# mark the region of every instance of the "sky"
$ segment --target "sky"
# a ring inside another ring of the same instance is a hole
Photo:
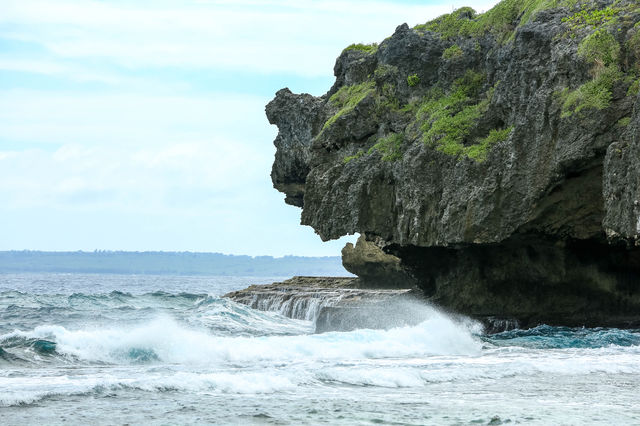
[[[300,226],[300,209],[284,204],[284,195],[272,188],[270,177],[277,128],[268,123],[263,109],[279,88],[288,87],[293,91],[322,95],[334,83],[333,66],[342,49],[352,43],[380,42],[406,21],[411,27],[465,5],[484,12],[497,1],[225,0],[186,0],[182,1],[2,0],[0,4],[0,244],[0,250],[145,250],[219,252],[228,254],[338,256],[346,241],[355,241],[354,236],[323,243],[310,227]]]

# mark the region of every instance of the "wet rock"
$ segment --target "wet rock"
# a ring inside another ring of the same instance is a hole
[[[402,268],[400,259],[393,255],[386,253],[374,243],[366,240],[362,235],[358,240],[355,246],[349,242],[342,250],[342,258],[343,266],[350,272],[356,275],[360,278],[360,285],[365,287],[380,288],[410,288],[416,285],[415,280],[407,274],[406,270]]]
[[[316,332],[333,331],[345,331],[357,328],[383,328],[419,322],[418,308],[411,310],[404,303],[409,300],[418,301],[422,293],[415,289],[390,290],[386,289],[360,289],[358,279],[334,277],[295,277],[287,281],[265,285],[253,285],[245,289],[229,293],[224,296],[238,303],[242,303],[255,309],[278,312],[290,318],[316,321]],[[398,303],[403,303],[402,307]]]

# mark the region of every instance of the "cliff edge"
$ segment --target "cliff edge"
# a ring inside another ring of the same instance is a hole
[[[505,0],[482,15],[467,7],[410,29],[405,23],[378,45],[351,45],[338,57],[334,70],[337,82],[321,98],[282,89],[266,107],[268,120],[279,127],[272,177],[275,188],[286,194],[285,202],[302,208],[301,223],[313,227],[323,240],[361,232],[359,243],[342,251],[345,267],[373,286],[406,287],[417,285],[437,304],[468,315],[516,318],[524,325],[545,322],[550,324],[632,326],[640,323],[640,5],[630,0]]]

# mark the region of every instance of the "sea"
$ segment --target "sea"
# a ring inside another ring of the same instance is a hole
[[[270,283],[287,277],[195,277],[173,276],[26,273],[0,275],[0,425],[169,425],[214,424],[337,425],[380,424],[403,425],[640,425],[640,330],[551,327],[547,325],[487,335],[476,321],[449,316],[435,307],[424,304],[424,321],[418,325],[382,330],[363,329],[315,334],[313,320],[294,320],[273,312],[256,311],[220,296],[255,283]]]

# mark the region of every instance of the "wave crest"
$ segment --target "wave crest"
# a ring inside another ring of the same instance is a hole
[[[417,357],[429,355],[476,355],[480,353],[481,343],[465,325],[459,324],[434,311],[433,316],[417,326],[380,330],[365,329],[348,332],[335,332],[315,335],[311,334],[247,337],[216,336],[203,327],[189,327],[169,317],[161,317],[140,325],[109,328],[88,328],[80,330],[72,330],[56,325],[39,326],[29,332],[18,331],[0,337],[0,346],[12,339],[21,338],[25,341],[47,341],[50,347],[43,343],[41,349],[54,350],[58,353],[91,362],[126,363],[153,362],[157,361],[173,363],[214,364],[241,362],[284,361],[306,358],[311,359],[357,359],[399,357]]]

